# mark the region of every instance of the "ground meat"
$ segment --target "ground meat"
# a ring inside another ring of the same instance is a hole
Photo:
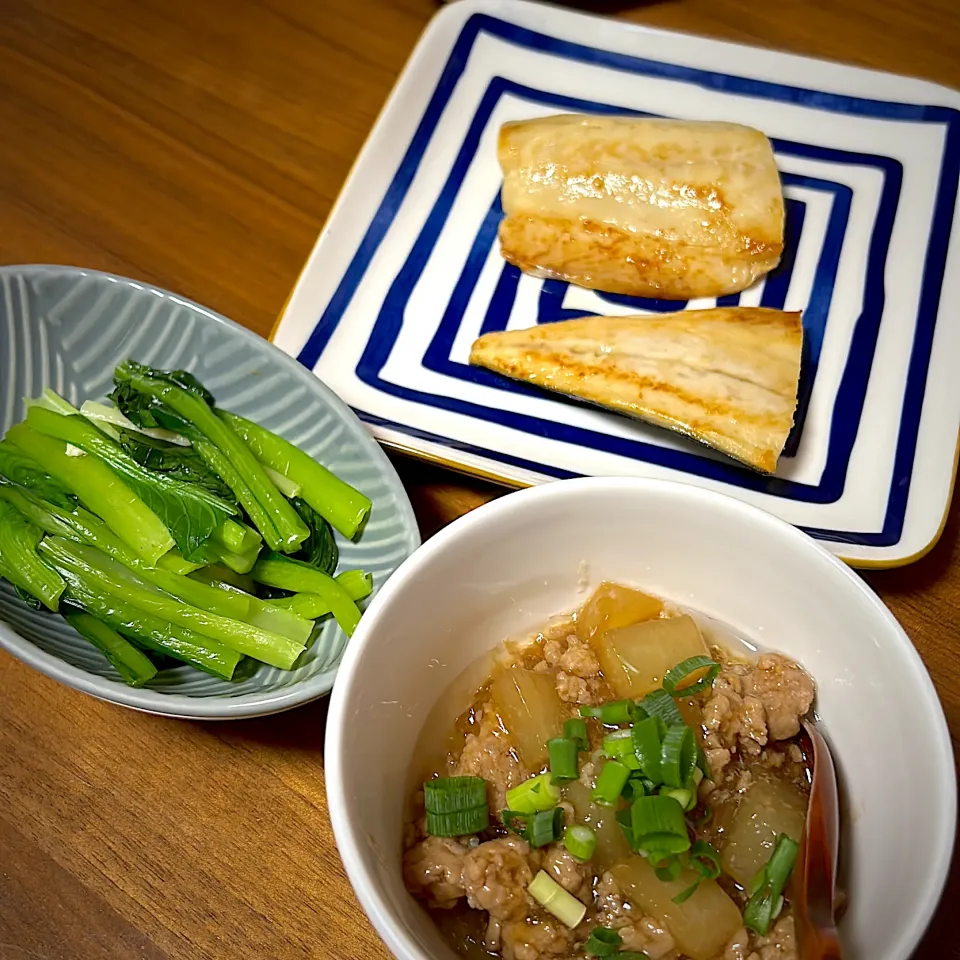
[[[559,640],[550,640],[545,643],[543,653],[544,655],[543,662],[550,667],[554,668],[558,667],[563,656],[566,651],[566,643]]]
[[[559,921],[552,918],[534,915],[523,920],[505,926],[502,933],[501,947],[504,960],[546,960],[550,958],[568,957],[572,953],[573,933]]]
[[[593,876],[589,866],[576,860],[559,842],[543,849],[541,868],[566,890],[586,903],[590,902],[592,892],[591,888]]]
[[[644,915],[623,896],[612,874],[605,872],[600,878],[596,885],[597,924],[616,929],[623,941],[623,949],[646,953],[650,960],[663,960],[675,950],[675,943],[672,936],[654,919]]]
[[[780,918],[766,937],[755,937],[752,946],[754,952],[749,956],[747,960],[797,960],[798,955],[796,943],[794,919],[789,914]]]
[[[566,702],[594,705],[600,704],[605,698],[605,688],[603,682],[597,679],[584,679],[559,670],[556,676],[556,688],[560,699]]]
[[[591,647],[587,645],[571,642],[559,661],[559,667],[566,672],[582,678],[590,678],[598,676],[600,672],[599,662]]]
[[[791,660],[778,654],[763,654],[743,679],[743,687],[746,695],[755,697],[762,702],[767,726],[771,740],[782,740],[791,738],[799,732],[801,719],[810,709],[814,696],[814,683],[804,670]]]
[[[506,808],[506,791],[525,780],[529,775],[522,763],[509,737],[501,727],[496,711],[487,703],[478,712],[474,732],[467,735],[462,753],[453,771],[454,775],[461,775],[482,777],[487,781],[488,803],[491,810],[498,811]]]
[[[576,634],[574,621],[565,620],[553,625],[543,636],[542,661],[533,668],[541,672],[547,672],[552,669],[556,670],[556,683],[558,694],[563,701],[571,703],[598,704],[604,701],[607,691],[600,677],[600,665],[591,647],[580,642]]]
[[[463,845],[449,838],[429,837],[408,850],[403,859],[403,877],[408,890],[416,897],[425,901],[429,906],[450,909],[465,893],[462,878],[462,871],[467,850]]]
[[[530,849],[526,841],[512,836],[483,843],[468,853],[463,863],[462,880],[469,905],[474,908],[488,911],[492,917],[501,920],[518,920],[526,914],[528,901],[526,889],[534,877],[529,861]]]
[[[763,654],[755,664],[731,663],[724,665],[702,710],[703,724],[706,732],[705,751],[715,781],[719,781],[722,772],[737,752],[757,758],[769,741],[790,738],[798,733],[800,718],[809,711],[814,695],[813,682],[800,667],[788,659],[776,654]]]

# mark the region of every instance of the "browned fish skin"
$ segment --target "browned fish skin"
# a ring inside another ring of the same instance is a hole
[[[699,440],[761,472],[773,473],[791,428],[797,400],[802,344],[801,314],[758,308],[735,307],[649,316],[580,318],[523,330],[485,334],[474,343],[469,361],[504,375],[594,403]]]
[[[497,153],[504,174],[503,197],[504,218],[499,231],[502,256],[526,272],[560,279],[590,288],[630,295],[674,299],[720,296],[742,290],[776,266],[782,253],[784,205],[770,141],[760,132],[737,124],[564,115],[504,124]]]

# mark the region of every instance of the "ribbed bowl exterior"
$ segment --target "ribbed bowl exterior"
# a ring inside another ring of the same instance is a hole
[[[0,433],[25,417],[23,400],[49,386],[77,405],[88,399],[102,399],[111,389],[114,366],[128,358],[164,369],[188,369],[215,394],[218,405],[249,418],[279,434],[370,497],[374,509],[358,544],[338,537],[342,569],[361,567],[373,574],[375,591],[420,543],[412,508],[392,465],[351,410],[307,370],[251,332],[183,298],[139,282],[76,268],[32,266],[0,268]],[[329,692],[347,639],[332,619],[324,624],[313,646],[290,672],[262,665],[246,678],[229,683],[188,667],[161,671],[150,685],[138,691],[125,686],[101,654],[69,628],[60,616],[30,610],[18,599],[9,584],[0,581],[0,646],[54,678],[103,699],[152,712],[207,719],[260,715],[290,708]]]

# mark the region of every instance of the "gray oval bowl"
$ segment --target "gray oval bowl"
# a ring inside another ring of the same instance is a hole
[[[49,386],[75,404],[105,396],[111,388],[113,367],[128,357],[157,367],[189,369],[212,391],[220,405],[247,417],[280,434],[367,495],[373,503],[370,519],[358,544],[338,538],[343,568],[360,567],[373,574],[375,591],[421,542],[411,504],[392,465],[357,416],[309,371],[252,332],[184,298],[140,282],[89,270],[49,266],[0,267],[0,435],[25,416],[23,397],[36,396]],[[18,600],[10,585],[0,580],[0,647],[48,676],[97,698],[148,712],[192,719],[232,719],[281,712],[330,692],[347,639],[333,621],[325,623],[313,646],[290,672],[260,665],[252,676],[230,683],[185,666],[162,671],[147,687],[135,689],[125,685],[103,656],[67,626],[60,616],[31,610]]]

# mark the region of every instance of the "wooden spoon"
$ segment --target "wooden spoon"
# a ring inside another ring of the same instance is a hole
[[[803,837],[792,881],[792,899],[801,960],[843,960],[835,922],[836,906],[836,877],[838,853],[840,815],[836,772],[828,745],[812,721],[802,721],[801,746],[806,756],[812,759],[812,783]]]

